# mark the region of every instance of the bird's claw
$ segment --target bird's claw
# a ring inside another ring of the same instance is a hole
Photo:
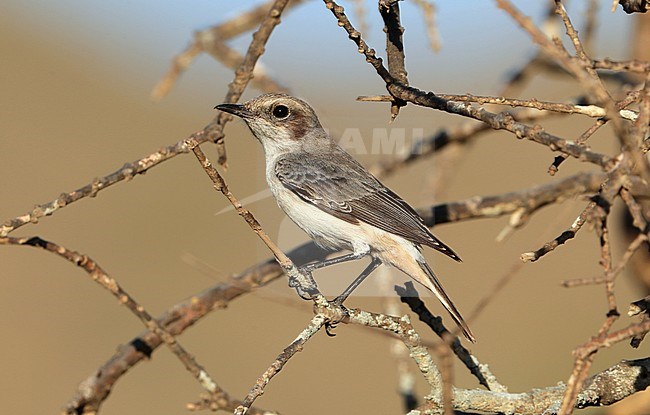
[[[337,327],[338,323],[326,322],[325,325],[325,331],[328,337],[335,337],[336,335],[337,334],[332,331]]]
[[[341,321],[350,316],[348,309],[343,305],[344,298],[337,297],[329,303],[333,304],[338,307],[341,311],[341,316],[335,321],[327,321],[325,324],[325,328],[326,334],[330,337],[334,337],[337,335],[333,331],[338,325]]]
[[[288,284],[290,288],[294,288],[300,297],[305,300],[311,300],[313,296],[310,292],[306,290],[303,284],[297,278],[293,276],[289,276],[288,280]],[[313,278],[311,272],[303,267],[298,268],[299,274],[307,276],[313,282]]]

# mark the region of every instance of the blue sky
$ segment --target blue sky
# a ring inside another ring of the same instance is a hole
[[[46,0],[4,0],[4,10],[27,36],[36,36],[63,54],[76,50],[83,50],[96,56],[97,60],[138,82],[151,83],[166,71],[170,58],[188,44],[193,32],[226,20],[260,3],[248,0],[236,2],[199,0],[184,2],[166,0],[146,1],[119,0],[108,2],[96,0],[77,1],[65,0],[54,2]],[[490,1],[442,1],[436,3],[438,9],[437,22],[443,45],[442,51],[436,55],[428,48],[423,18],[413,2],[403,1],[402,6],[403,21],[407,29],[405,35],[408,67],[412,82],[424,88],[454,93],[491,93],[503,74],[503,68],[522,63],[522,55],[510,51],[534,50],[528,38],[520,33],[509,17]],[[272,37],[262,61],[276,78],[292,87],[299,94],[310,87],[315,75],[325,72],[336,74],[352,85],[366,84],[369,93],[382,87],[368,66],[360,65],[356,50],[343,31],[334,24],[334,18],[319,1],[309,1],[288,13]],[[625,48],[615,47],[627,32],[624,25],[630,21],[620,10],[611,14],[608,3],[602,5],[598,18],[608,21],[607,38],[601,33],[604,48],[603,54],[615,58],[625,57]],[[205,79],[215,80],[213,75],[229,77],[231,73],[207,58],[201,58],[192,69],[193,79],[201,79],[204,84],[185,84],[193,88],[186,93],[200,94],[206,92]],[[366,18],[370,29],[364,38],[378,51],[382,51],[384,40],[375,2],[366,2]],[[518,1],[520,7],[537,21],[541,20],[544,2]],[[580,28],[586,2],[573,1],[569,10]],[[250,32],[230,42],[239,50],[245,50],[250,38]],[[342,2],[353,22],[357,21],[353,4]],[[223,88],[227,81],[217,87]]]

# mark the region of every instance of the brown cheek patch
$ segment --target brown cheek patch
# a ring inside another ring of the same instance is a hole
[[[292,134],[292,139],[299,140],[303,138],[308,131],[308,127],[306,121],[305,123],[304,117],[300,114],[296,114],[286,121],[288,127]]]

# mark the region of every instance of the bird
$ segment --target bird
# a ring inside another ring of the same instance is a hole
[[[242,119],[263,147],[265,158],[265,173],[267,184],[278,205],[294,223],[304,231],[321,247],[331,250],[349,250],[349,254],[305,266],[308,271],[343,262],[370,256],[371,262],[358,278],[335,300],[340,305],[365,278],[381,264],[395,267],[432,292],[448,312],[468,340],[475,342],[474,335],[422,255],[422,246],[428,246],[459,262],[460,258],[452,249],[433,235],[413,208],[399,196],[383,184],[332,139],[322,126],[313,108],[303,100],[286,94],[271,93],[261,95],[242,104],[224,103],[214,108]]]

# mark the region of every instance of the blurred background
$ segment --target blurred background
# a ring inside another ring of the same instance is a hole
[[[82,186],[160,148],[176,142],[205,126],[215,116],[214,105],[221,103],[234,73],[206,55],[197,59],[163,100],[155,103],[150,93],[169,67],[171,59],[192,41],[193,32],[226,21],[261,3],[250,1],[79,1],[4,0],[0,17],[0,91],[0,212],[3,221]],[[126,183],[121,183],[14,232],[14,236],[37,235],[91,256],[153,315],[271,255],[213,187],[192,155],[181,155]],[[5,246],[0,249],[0,357],[0,413],[59,413],[81,381],[144,328],[139,321],[78,268],[42,250]],[[566,381],[572,367],[572,349],[594,334],[604,319],[607,305],[603,287],[561,288],[559,280],[600,275],[597,239],[592,231],[584,228],[576,239],[534,264],[525,264],[471,325],[479,341],[470,348],[515,393]],[[314,106],[324,124],[334,135],[357,134],[370,150],[377,130],[402,129],[408,142],[465,120],[408,105],[390,126],[388,104],[356,102],[356,96],[386,93],[382,83],[321,2],[309,1],[288,11],[271,37],[261,61],[268,75]],[[437,54],[430,49],[421,9],[409,1],[401,3],[407,67],[411,84],[425,90],[447,93],[496,94],[510,75],[537,53],[527,35],[490,2],[437,2],[436,22],[443,48]],[[390,339],[362,328],[340,325],[333,339],[319,332],[270,384],[256,405],[286,413],[343,413],[404,413],[397,391],[396,363],[390,353]],[[242,398],[275,357],[301,331],[312,316],[310,305],[298,299],[283,279],[216,311],[181,336],[180,341],[231,395]],[[427,157],[383,180],[414,206],[508,192],[550,182],[594,167],[568,159],[554,179],[545,172],[555,155],[546,148],[504,133],[491,133],[476,141],[446,175],[444,191],[433,192],[430,185],[436,173],[436,158]],[[464,315],[518,262],[520,253],[536,249],[565,230],[586,205],[582,198],[545,208],[503,242],[494,242],[509,218],[477,220],[435,227],[435,233],[465,259],[459,265],[431,251],[425,253]],[[185,403],[196,400],[201,388],[164,346],[121,379],[102,408],[104,414],[185,413]],[[265,188],[262,149],[240,121],[225,127],[230,168],[223,174],[237,197],[258,200],[247,205],[270,235],[286,250],[308,240],[262,192]],[[632,53],[631,33],[638,17],[610,11],[610,2],[601,2],[592,56],[626,60]],[[568,78],[538,76],[517,97],[564,101],[581,93]],[[380,53],[386,43],[375,2],[364,2],[365,40]],[[317,272],[315,276],[331,296],[345,287],[362,264]],[[620,344],[598,353],[592,373],[626,359],[645,357],[648,352]],[[573,140],[593,122],[589,118],[555,118],[542,124],[551,132]],[[381,312],[384,294],[375,281],[368,281],[347,305]],[[616,291],[620,311],[646,294],[628,273],[617,280]],[[546,3],[518,1],[518,5],[539,24],[545,18]],[[596,150],[611,153],[616,147],[605,129],[589,142]],[[571,1],[568,10],[578,28],[582,28],[588,1]],[[391,155],[360,151],[358,145],[349,149],[366,165]],[[612,236],[616,260],[626,245],[622,231],[613,225]],[[458,387],[475,388],[477,382],[456,365]],[[228,44],[244,54],[251,32],[234,39]],[[345,2],[352,22],[361,23],[354,4]],[[650,413],[648,398],[639,408],[625,413]],[[434,341],[434,335],[418,324],[423,337]],[[615,328],[625,327],[631,321],[623,315]],[[203,146],[209,157],[217,158],[211,145]],[[433,312],[444,311],[429,297]],[[404,282],[406,277],[393,273],[394,282]],[[260,93],[248,88],[245,100]],[[420,397],[427,389],[418,383],[416,390]]]

